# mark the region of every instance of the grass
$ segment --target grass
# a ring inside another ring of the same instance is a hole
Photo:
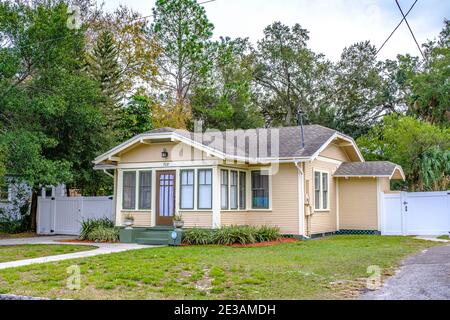
[[[14,245],[0,246],[0,263],[4,262],[35,258],[61,254],[77,252],[82,251],[91,250],[96,247],[89,246],[69,245],[41,245],[38,244],[34,245]]]
[[[97,299],[336,299],[355,298],[359,290],[364,288],[367,268],[371,265],[381,266],[384,275],[390,275],[403,257],[440,243],[419,240],[407,237],[355,236],[335,236],[325,239],[282,244],[268,247],[240,248],[217,246],[165,247],[137,250],[114,254],[11,269],[0,270],[0,293],[9,293],[56,298]],[[67,268],[75,264],[81,268],[81,289],[73,291],[66,288],[67,276]]]
[[[449,240],[450,240],[450,236],[448,235],[441,235],[443,236],[439,236],[438,239]]]

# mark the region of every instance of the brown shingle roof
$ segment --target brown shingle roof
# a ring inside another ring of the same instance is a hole
[[[341,164],[334,174],[335,177],[358,176],[386,176],[390,177],[398,166],[392,162],[384,161],[370,161],[368,162],[345,162]]]
[[[200,137],[196,137],[197,141],[201,141],[203,145],[214,148],[214,149],[223,153],[239,156],[276,157],[285,158],[292,157],[309,157],[315,154],[332,136],[338,132],[335,130],[318,125],[304,125],[304,149],[301,145],[301,131],[299,126],[293,127],[269,128],[218,132],[214,134],[209,133],[205,133]],[[184,130],[179,130],[171,128],[161,128],[146,132],[150,134],[167,133],[174,132],[190,139],[194,139],[194,133]],[[255,155],[249,150],[249,142],[253,139],[261,142],[267,139],[267,154],[263,154],[265,150],[257,150]],[[272,145],[272,140],[277,141],[276,136],[277,132],[279,141],[278,146],[279,150],[277,151],[275,146]],[[351,139],[351,138],[342,134],[341,135]]]

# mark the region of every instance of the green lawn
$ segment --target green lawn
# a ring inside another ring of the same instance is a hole
[[[438,239],[449,240],[450,240],[450,239],[449,235],[441,235],[443,236],[439,236]]]
[[[13,261],[55,255],[90,250],[96,248],[91,246],[71,245],[41,245],[37,244],[35,245],[16,245],[0,246],[0,263],[3,262]]]
[[[383,268],[383,275],[392,274],[394,268],[403,257],[440,243],[419,240],[407,237],[358,236],[335,236],[325,239],[283,244],[269,247],[239,248],[217,246],[201,247],[168,247],[152,248],[68,261],[10,269],[0,270],[0,293],[22,294],[55,298],[100,299],[316,299],[355,298],[358,290],[364,287],[367,267],[371,265],[377,265]],[[81,290],[73,291],[66,288],[68,274],[66,268],[75,264],[79,265],[81,272]]]

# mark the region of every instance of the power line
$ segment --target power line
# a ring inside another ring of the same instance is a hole
[[[419,0],[415,0],[415,1],[407,12],[402,19],[394,29],[388,37],[383,43],[379,49],[377,50],[376,55],[382,50],[385,45],[390,39],[403,22],[414,7],[418,1]]]
[[[423,58],[425,58],[425,57],[420,46],[417,41],[413,31],[412,30],[401,7],[398,2],[398,0],[395,0],[398,7],[405,21],[412,36]]]

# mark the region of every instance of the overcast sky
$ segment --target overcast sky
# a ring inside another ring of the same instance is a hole
[[[224,36],[249,38],[254,44],[263,34],[263,29],[272,22],[277,21],[290,25],[298,23],[310,31],[310,40],[309,45],[314,51],[323,53],[331,59],[335,60],[339,58],[343,48],[359,41],[370,40],[375,46],[379,47],[402,18],[394,0],[218,0],[203,5],[207,11],[208,17],[215,27],[214,37]],[[407,18],[420,44],[437,36],[443,26],[444,18],[450,19],[450,0],[419,0]],[[380,59],[395,58],[397,54],[409,53],[415,55],[420,54],[404,22],[380,53]],[[105,3],[105,10],[112,11],[120,5],[124,4],[145,15],[149,15],[154,4],[155,0],[97,0]],[[415,0],[399,0],[405,14]]]

